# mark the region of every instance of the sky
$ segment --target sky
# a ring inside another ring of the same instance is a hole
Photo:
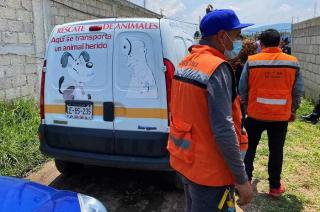
[[[163,14],[167,17],[194,23],[199,23],[199,16],[204,16],[206,6],[211,3],[215,8],[222,9],[233,9],[238,16],[241,22],[246,23],[255,23],[256,26],[283,23],[291,23],[294,19],[294,23],[313,18],[315,13],[315,7],[316,9],[316,16],[320,16],[320,0],[210,0],[145,0],[147,9],[160,13],[161,7],[163,11]],[[144,0],[128,0],[143,7]]]

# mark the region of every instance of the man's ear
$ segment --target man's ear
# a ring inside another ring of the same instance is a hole
[[[63,68],[66,68],[68,64],[69,57],[70,57],[74,60],[73,56],[68,52],[64,52],[64,53],[61,58],[60,62]]]
[[[224,30],[220,30],[217,34],[217,40],[221,43],[219,44],[223,44],[225,40],[226,32]]]

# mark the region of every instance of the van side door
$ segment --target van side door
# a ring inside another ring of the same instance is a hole
[[[163,63],[162,47],[159,20],[157,19],[119,19],[115,27],[114,50],[113,79],[113,83],[115,111],[115,119],[114,123],[116,152],[119,154],[125,154],[147,156],[161,156],[166,154],[166,149],[168,126],[168,120],[166,94],[165,71]]]

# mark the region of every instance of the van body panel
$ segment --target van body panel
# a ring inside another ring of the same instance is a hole
[[[113,42],[114,30],[107,28],[97,32],[93,32],[89,31],[89,27],[98,23],[96,22],[80,22],[67,25],[63,25],[55,27],[50,37],[46,56],[47,60],[45,94],[45,123],[51,125],[64,125],[70,127],[77,127],[103,129],[114,130],[113,121],[107,122],[103,120],[103,114],[101,111],[106,110],[103,106],[103,102],[113,102],[112,81],[112,68]],[[66,116],[66,101],[86,101],[93,104],[93,118],[89,120],[78,119],[75,114],[72,118]],[[115,20],[109,20],[112,24]]]
[[[168,125],[167,94],[165,73],[164,58],[169,59],[176,67],[193,41],[192,37],[183,23],[166,19],[134,18],[114,18],[77,22],[60,25],[55,27],[49,39],[46,56],[47,61],[44,102],[45,119],[43,119],[39,129],[41,142],[40,149],[43,153],[58,159],[73,162],[113,167],[158,170],[171,170],[168,161],[168,153],[166,149],[169,128]]]
[[[113,68],[114,72],[113,76],[114,102],[116,108],[123,108],[123,116],[116,116],[114,123],[115,130],[143,131],[164,132],[168,132],[167,109],[165,93],[166,93],[164,70],[159,20],[157,19],[142,19],[138,21],[130,19],[121,19],[116,22],[122,27],[115,28],[114,41],[114,64]],[[132,116],[127,116],[131,113]]]

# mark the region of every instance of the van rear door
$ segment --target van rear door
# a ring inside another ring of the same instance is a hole
[[[115,28],[114,48],[113,83],[115,110],[115,120],[114,124],[115,134],[115,150],[117,154],[149,156],[162,156],[166,155],[166,147],[168,127],[168,122],[165,79],[159,20],[157,19],[118,19]]]
[[[87,151],[109,153],[113,152],[114,148],[114,129],[112,79],[112,67],[113,43],[114,31],[111,26],[114,19],[106,23],[96,22],[81,22],[58,26],[54,30],[50,38],[47,53],[47,63],[45,93],[45,124],[51,126],[52,140],[48,143],[54,146]],[[97,129],[97,134],[93,135],[86,135],[84,128]],[[58,137],[63,134],[63,137]]]

